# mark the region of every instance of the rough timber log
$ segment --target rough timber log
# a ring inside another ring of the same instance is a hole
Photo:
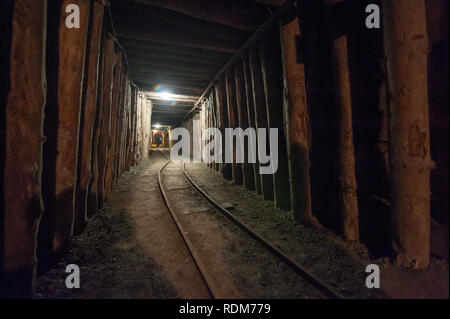
[[[249,31],[254,31],[260,25],[260,21],[251,16],[242,13],[260,12],[264,8],[260,6],[241,3],[231,0],[202,1],[198,0],[190,1],[188,6],[185,0],[132,0],[134,1],[155,6],[157,6],[210,22],[226,25],[239,29]],[[241,11],[241,15],[239,12],[235,13],[237,11]]]
[[[209,97],[211,113],[211,127],[216,128],[217,128],[217,117],[216,113],[217,111],[215,97],[215,92],[213,89],[210,93]],[[218,163],[213,162],[211,168],[217,170],[218,164]]]
[[[49,34],[47,62],[48,79],[52,79],[48,87],[48,99],[45,124],[45,133],[48,139],[44,145],[44,197],[45,213],[42,220],[39,232],[40,240],[40,262],[44,265],[58,257],[69,247],[74,225],[75,211],[75,194],[76,190],[80,116],[86,47],[90,1],[86,0],[72,1],[68,0],[57,3],[49,3],[49,12],[52,12],[48,26]],[[80,9],[80,28],[69,29],[65,27],[66,14],[64,8],[70,4],[77,4]]]
[[[253,92],[252,92],[254,104],[255,124],[255,129],[262,128],[267,128],[267,120],[266,105],[262,72],[258,50],[254,46],[249,49],[249,64],[252,84]],[[257,173],[261,181],[261,192],[265,200],[274,200],[273,183],[273,179],[271,175],[265,174],[259,174],[259,170]],[[266,141],[269,141],[269,137],[267,133]]]
[[[108,200],[111,194],[113,184],[115,160],[116,160],[116,138],[118,117],[120,105],[120,101],[122,78],[122,73],[124,65],[122,58],[122,54],[120,51],[116,53],[116,68],[114,74],[113,87],[112,92],[111,115],[111,124],[109,138],[108,153],[107,158],[108,156],[107,165],[105,179],[105,199]]]
[[[164,81],[164,82],[157,81],[151,80],[144,80],[140,83],[145,83],[145,86],[148,86],[153,91],[155,87],[164,83],[163,87],[169,91],[169,92],[173,92],[176,94],[184,95],[199,96],[202,92],[205,85],[201,85],[185,84],[176,84]],[[175,93],[178,90],[191,92],[192,93],[188,94]]]
[[[120,43],[125,47],[139,48],[144,50],[162,54],[176,54],[185,57],[195,58],[197,62],[199,57],[205,60],[212,61],[221,65],[223,65],[230,56],[230,54],[228,53],[219,52],[205,49],[188,47],[176,45],[169,44],[153,41],[144,41],[122,38],[120,38]]]
[[[337,170],[338,176],[340,195],[341,230],[344,237],[349,240],[359,240],[358,213],[357,186],[355,172],[355,161],[353,137],[352,110],[350,80],[347,47],[347,37],[343,35],[335,37],[332,41],[332,45],[336,78],[336,86],[338,126],[338,166]]]
[[[215,86],[216,101],[216,105],[218,112],[219,129],[223,137],[225,136],[225,128],[229,126],[228,120],[228,116],[226,108],[226,96],[225,81],[224,77],[221,77]],[[222,163],[218,165],[221,172],[224,178],[231,180],[232,178],[232,172],[231,165],[225,162],[225,144],[222,140]]]
[[[10,33],[2,41],[2,58],[5,49],[10,51],[4,53],[9,61],[3,61],[9,70],[8,79],[2,83],[0,115],[1,155],[0,160],[4,166],[0,181],[1,195],[1,204],[0,256],[0,296],[15,297],[30,297],[34,291],[38,224],[43,211],[41,187],[42,158],[44,106],[46,102],[45,66],[44,62],[46,36],[45,32],[47,4],[45,0],[28,1],[18,0],[10,5],[9,12],[2,13],[11,15],[11,25],[0,32]]]
[[[153,49],[146,49],[133,46],[124,46],[125,50],[133,54],[138,57],[151,59],[154,58],[163,58],[169,61],[178,62],[184,62],[197,63],[203,66],[212,66],[219,67],[223,65],[223,59],[216,59],[207,57],[202,59],[197,56],[193,55],[186,54],[181,52],[174,52],[162,50],[157,48]]]
[[[253,87],[249,65],[249,58],[248,53],[244,55],[242,60],[243,64],[243,70],[245,83],[245,87],[246,105],[244,106],[247,110],[248,119],[248,123],[249,127],[256,128],[255,115],[255,108],[253,96]],[[259,174],[259,165],[257,160],[252,164],[253,168],[253,172],[255,189],[258,194],[262,194],[261,184],[261,180]],[[253,150],[254,150],[255,154],[254,153],[255,159],[257,159],[258,149],[257,142]]]
[[[75,231],[78,232],[84,228],[88,217],[87,213],[88,209],[87,203],[88,197],[88,188],[92,175],[91,167],[93,132],[95,119],[97,108],[98,81],[99,77],[98,72],[99,68],[100,48],[100,43],[103,23],[104,5],[95,1],[92,9],[91,32],[88,45],[87,67],[87,72],[85,80],[86,89],[85,90],[82,108],[83,109],[80,126],[80,138],[78,168],[78,175],[75,216]]]
[[[167,69],[144,66],[137,64],[131,64],[133,78],[140,78],[141,80],[152,81],[157,81],[162,82],[169,81],[174,83],[189,84],[199,84],[204,85],[211,77],[207,74],[194,74],[190,72],[174,71],[167,71]]]
[[[201,110],[204,110],[204,114],[206,118],[205,121],[205,127],[203,128],[207,129],[212,127],[212,110],[211,99],[211,95],[209,95],[207,103],[205,100],[205,108]],[[215,162],[210,162],[212,163],[208,163],[208,167],[211,168],[213,167],[214,163]],[[205,147],[208,141],[206,141],[203,143],[203,147]]]
[[[240,43],[231,41],[225,41],[222,39],[213,38],[195,33],[181,28],[171,24],[161,22],[156,24],[150,20],[141,18],[132,20],[120,16],[117,20],[118,30],[118,36],[128,39],[148,41],[154,41],[168,44],[198,48],[227,53],[232,53],[238,49],[239,49]]]
[[[282,70],[280,42],[278,28],[276,32],[270,31],[259,44],[261,62],[265,95],[266,99],[267,125],[268,129],[278,128],[278,169],[273,175],[274,206],[286,209],[291,208],[289,183],[285,183],[289,180],[288,160],[287,155],[287,142],[284,128],[283,109],[283,74]],[[270,148],[274,149],[273,144]]]
[[[126,137],[126,128],[128,116],[127,111],[128,113],[128,107],[127,103],[128,97],[128,76],[124,72],[124,80],[122,84],[122,92],[120,104],[120,114],[118,119],[119,123],[117,131],[116,144],[118,148],[116,152],[117,153],[116,166],[116,174],[115,183],[117,183],[118,179],[123,172],[123,170],[124,140]]]
[[[414,268],[426,268],[430,263],[430,172],[432,165],[430,154],[427,71],[428,45],[425,5],[424,0],[391,0],[382,2],[383,9],[385,49],[387,60],[390,117],[389,121],[390,141],[390,172],[392,200],[391,212],[392,216],[392,231],[393,249],[397,262],[401,265]]]
[[[161,57],[157,58],[150,58],[145,56],[141,56],[134,53],[130,53],[128,57],[129,62],[137,65],[153,67],[158,67],[163,68],[168,70],[179,71],[186,71],[194,73],[211,74],[218,67],[203,64],[199,63],[187,62],[182,62],[172,61],[166,58]]]
[[[214,114],[214,122],[213,126],[216,128],[220,129],[220,114],[216,97],[216,89],[214,89],[210,94],[210,98],[212,107]],[[216,162],[214,162],[214,164],[213,168],[217,171],[219,171],[220,167],[220,163]]]
[[[211,74],[208,72],[196,70],[186,70],[178,69],[175,67],[167,67],[159,66],[155,64],[150,64],[133,61],[132,58],[130,61],[133,72],[133,76],[137,77],[141,80],[146,80],[150,79],[154,80],[157,78],[165,78],[173,80],[186,80],[186,82],[197,81],[205,82],[211,78]]]
[[[249,127],[247,109],[247,105],[245,97],[246,93],[245,85],[244,80],[243,64],[241,60],[236,63],[235,68],[236,101],[237,108],[238,112],[238,127],[245,131]],[[248,150],[249,143],[253,150],[253,146],[250,140],[245,139],[243,147],[244,163],[242,163],[242,167],[243,183],[246,188],[251,190],[255,190],[255,184],[253,168],[253,164],[248,162],[249,155]]]
[[[295,18],[285,25],[280,25],[280,31],[283,56],[284,81],[286,104],[285,102],[286,128],[288,144],[288,153],[291,185],[291,203],[295,218],[299,220],[310,221],[312,217],[311,202],[310,179],[310,160],[309,156],[310,142],[310,127],[306,94],[305,69],[304,60],[298,57],[302,56],[301,47],[298,47],[298,42],[301,38],[299,18]]]
[[[216,128],[215,111],[215,106],[214,95],[212,91],[209,95],[208,100],[209,98],[209,127],[212,128]],[[210,166],[211,169],[215,169],[216,165],[217,164],[213,161]]]
[[[141,108],[142,93],[139,91],[137,91],[136,98],[136,116],[135,114],[136,120],[136,125],[135,142],[134,159],[135,165],[139,164],[141,159],[140,158],[141,150],[140,152],[141,144],[141,116],[142,110],[141,112],[142,106]]]
[[[99,65],[98,76],[99,76],[97,85],[98,89],[97,98],[97,108],[95,118],[92,146],[91,175],[92,176],[89,184],[87,208],[88,217],[96,213],[99,208],[98,196],[99,172],[99,150],[102,126],[103,114],[104,79],[105,61],[105,32],[104,28],[101,35]]]
[[[99,208],[102,208],[105,198],[105,180],[108,156],[107,157],[108,146],[110,138],[111,114],[112,93],[114,72],[113,72],[116,63],[116,59],[114,49],[114,40],[108,36],[105,45],[105,56],[103,82],[103,110],[102,119],[99,148],[98,151],[98,169],[99,173],[98,182],[98,202]]]
[[[227,127],[233,129],[239,127],[237,106],[236,103],[236,90],[234,70],[228,70],[225,74],[226,95],[227,97],[226,101],[229,123]],[[232,168],[232,177],[234,182],[239,185],[243,185],[242,167],[242,163],[237,163],[236,158],[236,151],[237,143],[232,141],[232,145],[231,149],[233,153],[231,166]]]
[[[144,15],[151,18],[151,20],[161,21],[176,25],[192,32],[208,36],[225,40],[237,41],[242,43],[246,41],[250,35],[250,33],[220,24],[209,22],[191,17],[171,10],[136,3],[130,2],[127,3],[128,6],[127,15],[140,16]]]
[[[136,125],[136,97],[137,91],[135,87],[131,86],[130,101],[130,119],[131,131],[129,137],[129,150],[127,153],[127,170],[131,169],[132,166],[134,166],[135,141]]]
[[[142,115],[141,119],[142,135],[142,143],[141,141],[142,147],[142,159],[146,161],[149,157],[149,152],[151,137],[151,129],[152,107],[152,101],[144,97],[142,100]]]

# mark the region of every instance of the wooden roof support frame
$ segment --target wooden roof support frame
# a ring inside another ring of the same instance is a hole
[[[209,92],[214,86],[215,82],[241,57],[248,48],[253,44],[285,13],[286,13],[297,0],[287,0],[284,5],[279,8],[274,14],[255,31],[247,41],[230,59],[220,70],[213,79],[190,111],[185,114],[185,117],[189,116],[193,112],[198,108]]]

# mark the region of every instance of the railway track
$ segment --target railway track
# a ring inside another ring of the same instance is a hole
[[[216,201],[198,186],[188,174],[183,163],[183,173],[186,179],[194,190],[219,213],[241,229],[247,235],[260,244],[272,255],[277,258],[310,284],[329,298],[336,299],[345,299],[345,297],[319,278],[314,275],[310,270],[295,261],[279,249],[273,244],[256,233],[249,227]],[[158,176],[158,184],[165,203],[191,255],[212,298],[226,298],[229,296],[224,296],[221,291],[205,263],[202,261],[201,256],[187,234],[189,234],[184,228],[177,214],[176,209],[171,205],[168,194],[162,182],[162,172],[171,162],[167,155],[163,152],[158,150],[160,154],[166,158],[167,162],[159,169]]]

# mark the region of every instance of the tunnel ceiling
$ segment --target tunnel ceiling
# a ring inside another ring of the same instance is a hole
[[[144,92],[166,91],[180,96],[168,100],[152,97],[153,105],[152,122],[170,125],[179,122],[192,107],[217,72],[246,41],[250,36],[267,18],[276,7],[282,5],[283,0],[123,0],[111,0],[111,9],[118,39],[127,54],[132,81]]]

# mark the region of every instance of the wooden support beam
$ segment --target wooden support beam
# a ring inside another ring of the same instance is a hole
[[[204,65],[220,66],[224,64],[223,59],[203,58],[197,56],[181,53],[161,50],[155,49],[149,49],[126,45],[124,48],[129,56],[133,56],[147,58],[164,58],[172,61],[179,62],[195,62]]]
[[[119,113],[117,130],[116,137],[116,149],[115,172],[113,182],[114,185],[116,185],[120,176],[123,172],[123,153],[124,141],[126,133],[126,125],[128,109],[128,90],[129,82],[127,72],[128,71],[124,70],[123,74],[119,104]]]
[[[242,60],[244,77],[245,91],[245,103],[246,111],[248,118],[248,126],[256,129],[255,108],[253,97],[253,87],[250,69],[249,64],[249,58],[248,53],[244,53]],[[256,162],[252,164],[255,190],[258,194],[262,194],[261,183],[261,179],[259,173],[258,152],[258,144],[257,142],[253,149],[255,152],[254,157],[255,155]]]
[[[139,108],[139,99],[140,93],[138,89],[139,88],[134,87],[133,90],[133,100],[132,102],[134,113],[133,119],[134,123],[134,130],[132,138],[133,140],[132,145],[133,143],[132,152],[133,154],[131,166],[136,166],[139,162],[139,125],[140,121],[139,116],[140,113]]]
[[[285,112],[287,116],[286,128],[288,144],[288,153],[291,185],[291,204],[295,219],[309,223],[312,219],[310,179],[310,125],[308,111],[304,60],[298,57],[302,55],[301,36],[299,20],[300,19],[296,18],[285,25],[280,24],[280,31],[283,57],[284,85],[286,92]]]
[[[252,0],[250,1],[257,2],[268,5],[277,6],[281,6],[287,1],[285,0]]]
[[[358,212],[357,185],[355,171],[355,160],[353,138],[352,112],[350,79],[347,46],[347,35],[336,36],[332,41],[332,46],[336,80],[337,111],[338,123],[338,167],[337,169],[340,193],[340,211],[342,224],[340,225],[343,236],[348,240],[359,240]]]
[[[133,74],[131,78],[138,79],[143,83],[147,83],[149,85],[153,84],[156,85],[162,85],[163,87],[167,87],[171,86],[175,87],[198,88],[203,88],[207,85],[207,81],[195,79],[183,78],[176,80],[178,78],[169,78],[165,76],[159,75],[161,74],[151,73],[144,75],[137,75]]]
[[[0,225],[0,296],[10,298],[32,298],[35,289],[37,234],[40,219],[43,211],[41,187],[42,157],[44,110],[46,99],[45,66],[46,20],[46,0],[29,1],[25,0],[17,0],[3,7],[2,18],[8,15],[8,20],[2,21],[2,46],[0,50],[4,59],[2,67],[0,100],[0,148],[1,152],[0,185]]]
[[[163,68],[168,70],[181,71],[185,71],[209,75],[214,74],[218,67],[205,64],[200,63],[176,61],[165,58],[153,58],[137,55],[133,53],[128,55],[128,59],[130,63],[149,66]]]
[[[129,136],[129,146],[127,156],[127,170],[130,170],[133,165],[134,165],[135,149],[135,144],[136,122],[136,98],[137,90],[135,87],[131,87],[130,100],[130,124],[131,128]]]
[[[235,76],[236,96],[236,102],[238,117],[238,127],[245,131],[249,127],[248,116],[247,104],[246,99],[246,93],[243,64],[242,61],[237,61],[234,72]],[[251,140],[245,139],[242,151],[244,155],[244,163],[242,163],[242,169],[243,183],[246,189],[255,190],[255,180],[253,168],[253,164],[249,162],[249,145],[252,151],[256,145],[253,145]],[[256,153],[252,154],[253,158],[257,159]]]
[[[47,57],[47,73],[49,78],[47,109],[44,130],[47,139],[44,145],[44,165],[43,172],[44,203],[46,211],[42,218],[39,233],[40,238],[39,257],[42,267],[47,263],[51,263],[61,256],[70,246],[70,242],[73,232],[75,213],[75,195],[77,176],[77,170],[81,100],[81,94],[83,83],[89,12],[91,0],[65,0],[57,3],[49,2],[48,6],[49,18],[48,31],[52,30],[49,35],[47,45],[49,51]],[[66,15],[64,8],[71,3],[79,6],[81,19],[80,28],[69,29],[61,26],[65,25]]]
[[[202,58],[205,60],[215,61],[223,64],[230,56],[230,54],[206,49],[188,47],[184,46],[175,45],[152,41],[132,40],[134,39],[119,38],[120,43],[125,47],[141,48],[147,51],[155,52],[170,53],[179,54],[185,56],[190,56],[198,58]]]
[[[226,95],[225,80],[223,76],[215,85],[216,104],[219,115],[219,129],[223,137],[225,136],[225,128],[229,127],[228,116],[226,106]],[[222,142],[222,163],[218,165],[220,170],[224,178],[231,180],[232,178],[232,170],[231,165],[225,162],[225,143]]]
[[[199,96],[198,89],[194,91],[193,89],[186,89],[173,87],[164,85],[164,89],[174,93],[177,94],[189,95],[194,96]],[[149,92],[154,91],[156,87],[154,83],[155,82],[151,82],[141,81],[138,80],[133,82],[140,87],[143,91]]]
[[[132,66],[135,67],[131,73],[132,78],[136,78],[145,81],[156,81],[161,82],[160,84],[164,85],[166,81],[171,83],[188,84],[197,84],[206,85],[208,82],[208,78],[204,75],[199,75],[193,74],[186,72],[182,73],[180,72],[162,71],[154,70],[150,68],[148,69],[136,68],[136,66]]]
[[[142,88],[142,90],[147,91],[150,87],[150,91],[154,91],[155,87],[159,85],[162,85],[163,90],[166,90],[175,93],[176,89],[189,91],[194,93],[195,91],[195,94],[182,94],[185,95],[191,95],[199,96],[203,91],[204,86],[203,85],[183,84],[177,84],[167,83],[167,82],[163,85],[158,81],[154,81],[146,80],[148,81],[143,81],[140,83],[145,83],[147,87],[147,89]],[[179,94],[181,93],[176,93]]]
[[[196,100],[197,96],[184,95],[172,94],[171,93],[170,98],[168,98],[164,96],[159,92],[146,92],[145,94],[147,98],[155,100],[170,101],[178,101],[183,102],[194,103]]]
[[[248,15],[248,13],[255,12],[259,12],[263,13],[264,8],[256,4],[243,3],[238,1],[230,0],[219,0],[206,2],[199,0],[195,0],[187,2],[183,0],[132,0],[134,1],[160,7],[210,22],[222,24],[238,29],[249,31],[254,31],[260,25],[261,21],[256,17]],[[239,13],[239,11],[247,14]]]
[[[171,102],[153,101],[153,104],[155,108],[166,108],[164,109],[170,108],[174,108],[186,110],[184,109],[192,107],[192,104],[190,103],[183,103],[177,102],[177,104],[175,106],[170,103]]]
[[[215,91],[214,89],[211,93],[210,91],[209,98],[212,115],[212,124],[211,122],[212,127],[217,128],[219,127],[218,117],[218,113],[216,102]],[[217,170],[219,170],[219,163],[213,162],[212,169]]]
[[[162,110],[154,108],[153,108],[153,112],[154,116],[156,114],[170,114],[177,115],[181,115],[184,113],[181,111],[166,110]]]
[[[215,76],[206,89],[200,98],[195,107],[200,104],[202,100],[209,92],[214,86],[214,82],[218,80],[220,76],[222,76],[227,69],[233,66],[235,62],[239,60],[244,53],[252,46],[256,43],[256,42],[273,24],[289,10],[290,10],[293,4],[297,0],[287,0],[283,6],[281,7],[264,22],[239,49],[234,54]],[[194,111],[192,109],[189,113]]]
[[[87,203],[88,211],[88,217],[98,212],[99,206],[99,199],[98,201],[99,193],[98,189],[99,179],[99,173],[100,165],[99,161],[100,155],[99,156],[100,141],[102,128],[104,108],[103,103],[104,97],[105,67],[106,69],[105,48],[106,46],[105,29],[103,29],[101,37],[101,44],[99,69],[98,71],[99,77],[98,82],[97,107],[94,127],[92,151],[92,177],[89,186],[88,205]]]
[[[134,16],[146,16],[157,22],[160,21],[181,27],[181,28],[200,34],[215,38],[243,43],[247,40],[250,35],[248,32],[220,24],[209,22],[170,10],[158,7],[146,5],[132,1],[127,1],[126,14]]]
[[[181,75],[181,76],[204,79],[209,79],[212,77],[210,72],[206,72],[201,70],[195,70],[192,68],[185,68],[181,69],[174,66],[167,65],[163,66],[153,63],[144,62],[132,59],[131,58],[130,62],[133,72],[141,72],[143,73],[148,72],[165,74],[174,75]]]
[[[169,44],[185,46],[193,48],[199,48],[228,53],[232,53],[239,49],[240,42],[226,41],[219,39],[197,34],[173,25],[165,23],[155,23],[146,19],[136,19],[125,17],[116,17],[118,36],[129,39],[149,41],[154,41]]]
[[[112,90],[113,84],[113,74],[116,63],[120,63],[116,59],[114,48],[114,41],[112,38],[108,37],[105,44],[105,55],[103,85],[103,108],[100,143],[98,152],[99,158],[98,167],[99,165],[98,190],[98,204],[99,208],[102,208],[105,200],[105,180],[108,157],[108,153],[107,152],[110,139],[111,115]]]
[[[267,120],[267,127],[270,131],[276,127],[278,130],[278,169],[273,175],[274,203],[275,207],[283,208],[288,210],[291,209],[290,192],[289,179],[289,175],[287,151],[287,141],[284,128],[283,107],[283,78],[279,32],[279,27],[276,25],[273,30],[269,31],[266,36],[261,39],[259,46],[266,104]],[[271,144],[271,149],[275,149],[275,146]]]
[[[267,125],[268,122],[267,117],[265,96],[261,62],[257,48],[251,47],[249,50],[249,65],[252,84],[253,92],[252,92],[254,104],[255,124],[256,131],[259,128],[268,128]],[[273,183],[273,179],[271,175],[265,174],[259,174],[258,170],[258,175],[260,179],[261,187],[261,192],[265,200],[274,200]],[[266,136],[266,141],[269,141],[268,132]],[[261,151],[264,152],[268,153],[266,149]],[[269,143],[266,144],[268,148]],[[260,152],[259,148],[257,152]]]
[[[385,50],[387,61],[390,119],[389,123],[390,141],[390,152],[389,156],[392,199],[391,211],[392,215],[392,231],[393,249],[397,263],[403,266],[419,269],[425,268],[429,265],[430,257],[430,171],[433,165],[430,154],[429,116],[428,103],[427,64],[429,50],[427,33],[425,0],[382,0],[383,11]]]
[[[110,129],[108,150],[107,157],[108,158],[107,163],[105,179],[105,200],[109,200],[112,190],[114,176],[113,175],[115,162],[116,150],[116,139],[118,120],[121,105],[120,104],[120,98],[123,78],[124,66],[122,59],[122,54],[120,51],[116,53],[116,63],[114,75],[113,80],[112,92],[111,113],[111,124]]]
[[[236,90],[234,70],[228,70],[225,74],[226,96],[227,96],[226,103],[227,108],[229,125],[228,124],[227,128],[233,128],[239,127],[238,118],[238,113],[236,103]],[[232,145],[231,148],[233,156],[232,157],[233,161],[231,165],[232,169],[232,173],[233,181],[238,185],[243,185],[242,164],[236,162],[236,143],[231,141]]]
[[[89,41],[87,46],[85,82],[84,94],[82,102],[82,107],[80,127],[80,138],[78,168],[78,178],[76,196],[75,223],[75,233],[81,233],[87,222],[88,216],[87,212],[88,188],[92,173],[91,170],[92,165],[91,161],[92,155],[93,133],[95,118],[97,110],[98,77],[100,50],[100,43],[103,24],[104,6],[100,2],[94,1],[91,13],[91,22]]]

